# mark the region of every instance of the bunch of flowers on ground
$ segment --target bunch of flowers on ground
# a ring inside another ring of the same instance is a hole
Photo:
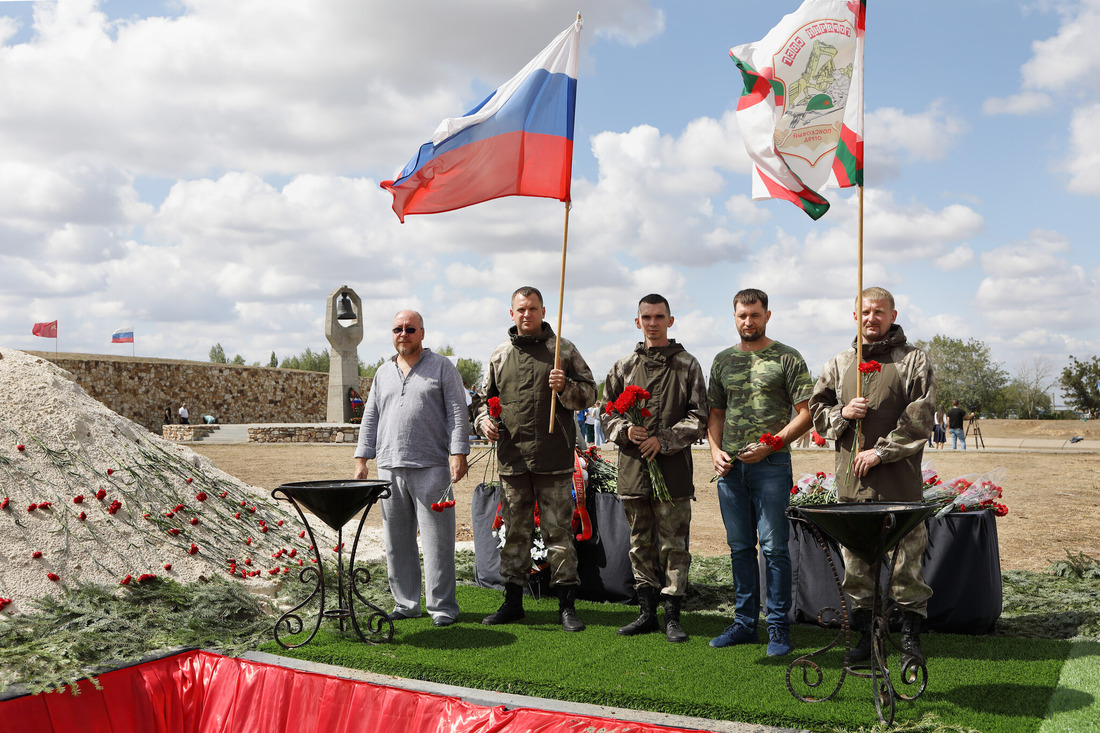
[[[617,466],[603,459],[595,445],[585,452],[585,456],[588,463],[588,482],[587,486],[590,491],[605,493],[617,493]]]
[[[804,474],[792,488],[789,502],[790,506],[806,506],[830,504],[837,503],[838,499],[835,475],[831,473],[818,472],[814,474]]]
[[[644,408],[641,403],[651,398],[649,391],[635,385],[627,385],[624,389],[623,393],[614,400],[608,402],[606,410],[607,414],[619,413],[634,425],[642,426],[643,419],[651,416],[650,411]],[[668,502],[672,501],[666,482],[655,458],[648,458],[647,464],[654,495],[659,500]]]
[[[924,503],[942,505],[936,516],[941,517],[953,511],[963,512],[990,509],[997,516],[1005,516],[1008,512],[1008,507],[999,501],[1002,497],[1001,485],[1004,468],[997,468],[983,475],[977,476],[972,474],[954,479],[945,483],[936,483],[930,486],[926,480],[924,495]]]

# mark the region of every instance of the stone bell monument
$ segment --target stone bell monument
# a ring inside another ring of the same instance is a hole
[[[333,291],[328,297],[326,310],[325,333],[331,347],[326,422],[349,423],[352,415],[349,389],[359,389],[359,369],[357,348],[363,337],[362,304],[358,295],[345,285]]]

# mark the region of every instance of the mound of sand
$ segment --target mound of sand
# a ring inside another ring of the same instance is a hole
[[[0,348],[0,384],[4,384],[4,398],[0,403],[0,586],[0,598],[11,600],[4,613],[34,611],[29,601],[47,595],[59,595],[66,586],[88,581],[111,586],[158,576],[187,582],[215,576],[233,577],[259,592],[271,593],[274,585],[312,561],[309,536],[289,503],[273,500],[267,491],[246,484],[216,468],[207,458],[152,434],[87,395],[69,373],[48,362],[19,351]],[[314,520],[317,543],[331,553],[335,534]],[[380,544],[376,532],[360,539],[361,552]],[[355,536],[345,531],[346,544]]]

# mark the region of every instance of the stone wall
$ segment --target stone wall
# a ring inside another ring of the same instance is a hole
[[[248,427],[248,442],[254,443],[357,443],[359,432],[359,424],[332,424],[319,425],[272,425]]]
[[[298,370],[151,358],[67,353],[27,352],[53,363],[68,371],[88,394],[116,412],[159,434],[162,427],[165,408],[170,406],[174,422],[178,422],[177,412],[181,402],[188,404],[191,423],[201,423],[203,414],[213,415],[222,423],[324,423],[326,416],[328,374]],[[361,378],[359,394],[366,398],[371,380]]]

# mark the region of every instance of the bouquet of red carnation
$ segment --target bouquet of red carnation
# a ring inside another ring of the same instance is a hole
[[[643,419],[651,416],[650,411],[644,408],[641,403],[651,398],[651,394],[643,388],[633,385],[627,385],[621,395],[613,401],[609,401],[606,410],[607,414],[617,413],[623,416],[634,425],[642,426]],[[659,466],[654,458],[646,459],[655,498],[661,501],[671,502],[672,499]]]
[[[842,484],[854,488],[854,462],[856,454],[860,452],[862,446],[861,419],[856,419],[854,427],[855,435],[851,449],[848,464],[845,468],[843,476]],[[862,385],[861,394],[866,394],[872,377],[882,369],[882,364],[872,359],[871,361],[858,363],[858,368]]]

